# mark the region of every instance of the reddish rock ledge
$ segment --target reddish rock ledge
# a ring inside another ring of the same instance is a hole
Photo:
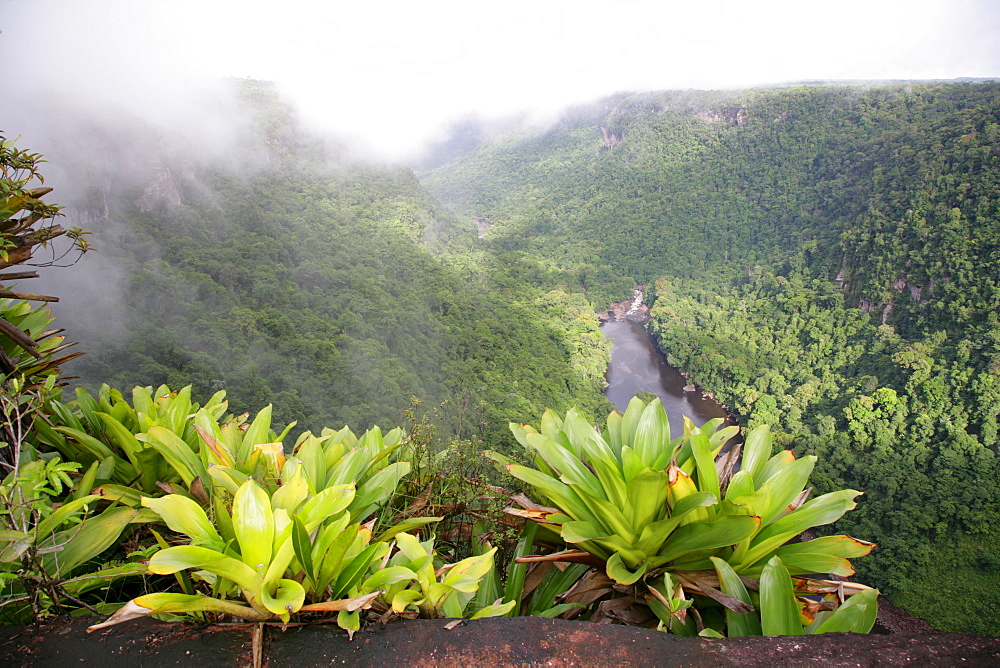
[[[445,620],[423,620],[369,625],[350,642],[342,631],[331,625],[299,626],[282,631],[280,625],[221,625],[197,626],[141,620],[86,635],[85,629],[92,619],[58,619],[39,626],[0,628],[0,666],[61,666],[99,663],[103,668],[171,665],[240,666],[254,665],[255,643],[260,665],[305,667],[338,664],[358,666],[673,666],[745,666],[808,665],[841,666],[906,665],[931,666],[963,664],[1000,665],[1000,639],[965,634],[903,633],[862,635],[844,634],[766,638],[760,637],[719,640],[678,637],[645,629],[540,618],[470,620],[447,631]]]

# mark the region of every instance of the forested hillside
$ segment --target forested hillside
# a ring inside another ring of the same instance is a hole
[[[508,439],[507,420],[528,418],[547,406],[583,405],[596,414],[607,411],[601,392],[607,350],[591,306],[564,277],[512,253],[475,253],[475,226],[446,212],[430,198],[407,168],[368,164],[349,157],[297,126],[294,114],[266,83],[237,81],[236,151],[220,155],[216,146],[201,152],[136,119],[127,128],[99,118],[62,131],[67,141],[89,149],[72,157],[52,156],[62,171],[76,172],[64,189],[67,212],[93,233],[90,243],[99,250],[72,269],[51,273],[46,289],[65,297],[58,321],[88,354],[67,368],[83,386],[192,385],[200,397],[224,388],[237,410],[254,410],[274,402],[276,421],[300,421],[297,431],[347,423],[356,428],[401,424],[413,400],[446,434],[489,441]]]
[[[506,135],[422,176],[430,191],[460,212],[490,221],[486,238],[501,248],[529,253],[573,275],[595,304],[623,298],[627,283],[655,283],[657,298],[651,328],[673,360],[750,424],[769,423],[786,445],[800,454],[821,454],[820,491],[848,486],[868,492],[857,513],[838,529],[881,544],[860,575],[899,603],[941,628],[999,633],[994,611],[1000,603],[1000,477],[997,436],[1000,389],[1000,85],[987,83],[856,87],[817,87],[717,93],[658,93],[617,97],[571,112],[549,129]]]

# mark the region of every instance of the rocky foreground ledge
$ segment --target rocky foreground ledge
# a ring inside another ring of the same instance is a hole
[[[43,625],[24,627],[0,627],[0,666],[57,666],[97,664],[105,668],[120,666],[251,666],[256,656],[262,665],[306,667],[336,664],[360,666],[536,666],[749,666],[804,665],[842,666],[907,665],[931,666],[967,664],[1000,665],[1000,639],[964,634],[926,633],[897,633],[882,635],[827,634],[816,636],[757,637],[722,640],[679,637],[644,629],[539,618],[494,618],[460,623],[449,631],[447,620],[421,620],[368,626],[351,641],[336,627],[317,625],[288,628],[248,624],[197,626],[140,620],[88,635],[85,630],[91,619],[58,619]]]

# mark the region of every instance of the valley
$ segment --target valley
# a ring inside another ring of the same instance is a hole
[[[190,386],[200,398],[224,389],[238,414],[273,404],[275,422],[299,432],[349,424],[355,430],[413,422],[432,425],[437,449],[461,443],[509,454],[517,447],[507,423],[534,423],[545,408],[564,413],[575,406],[594,425],[639,388],[636,370],[608,368],[611,329],[627,328],[635,344],[687,374],[671,381],[679,412],[695,411],[699,420],[726,416],[720,406],[690,400],[689,383],[717,397],[748,429],[768,424],[778,445],[800,456],[821,455],[813,480],[816,495],[844,488],[865,491],[856,511],[828,529],[880,544],[874,554],[857,562],[859,577],[937,628],[996,635],[1000,587],[1000,449],[1000,86],[992,82],[798,87],[755,90],[624,93],[568,110],[550,125],[505,128],[414,172],[404,167],[367,162],[300,126],[295,111],[265,82],[234,80],[238,154],[216,158],[138,119],[93,118],[62,124],[59,146],[46,151],[67,211],[91,231],[95,252],[71,268],[45,269],[37,290],[63,296],[55,315],[86,355],[64,367],[79,387]],[[641,343],[646,331],[627,323],[600,324],[599,312],[629,299],[642,284],[658,352]]]

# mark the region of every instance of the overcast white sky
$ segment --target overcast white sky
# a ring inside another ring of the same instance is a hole
[[[487,118],[530,108],[543,112],[622,90],[733,87],[804,79],[941,78],[1000,75],[1000,0],[626,0],[613,2],[514,0],[491,3],[447,0],[346,2],[283,0],[0,0],[0,54],[5,92],[0,104],[0,128],[17,135],[5,110],[38,87],[55,87],[97,103],[112,101],[154,115],[172,113],[182,87],[228,75],[277,81],[311,122],[367,142],[373,149],[398,157],[435,134],[443,123],[474,111]]]

